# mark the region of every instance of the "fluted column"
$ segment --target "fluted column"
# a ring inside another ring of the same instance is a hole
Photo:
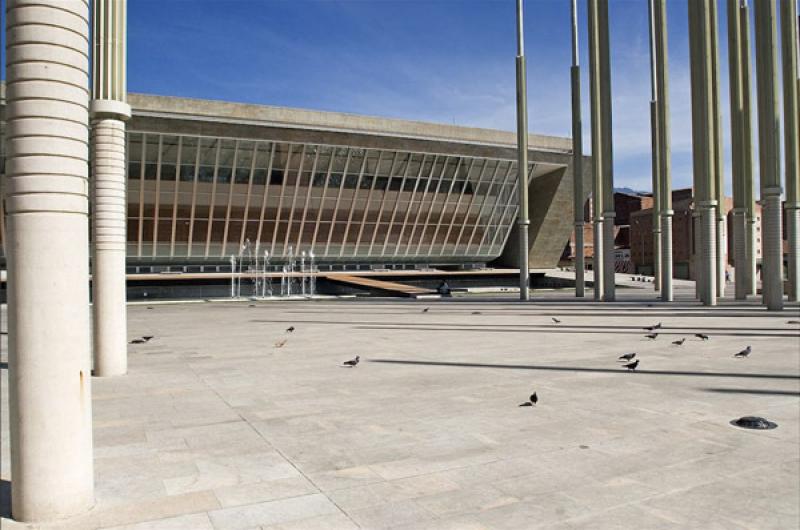
[[[796,301],[800,300],[800,125],[797,120],[800,110],[798,88],[798,31],[797,24],[798,18],[795,0],[781,0],[781,31],[783,78],[784,129],[786,197],[785,209],[788,245],[788,257],[789,301]]]
[[[12,518],[22,521],[44,521],[69,516],[91,508],[93,501],[93,483],[88,264],[88,104],[89,6],[85,0],[6,0],[7,59],[6,201],[7,209],[10,447],[12,480]]]
[[[758,103],[759,157],[762,212],[762,284],[763,302],[769,310],[781,310],[783,306],[783,257],[782,246],[780,156],[777,69],[776,16],[774,0],[758,0],[755,4],[755,25]]]
[[[661,227],[661,297],[662,301],[673,301],[673,287],[672,283],[673,267],[672,220],[674,213],[672,206],[670,128],[669,105],[668,47],[667,42],[667,17],[665,0],[654,0],[655,48],[656,80],[658,98],[657,102],[659,149],[659,183]]]
[[[126,255],[126,205],[125,120],[130,117],[130,107],[126,104],[125,75],[125,22],[126,0],[94,0],[93,63],[93,98],[91,107],[93,131],[92,137],[93,203],[92,219],[93,233],[93,269],[94,374],[98,376],[122,375],[127,372],[125,259]]]

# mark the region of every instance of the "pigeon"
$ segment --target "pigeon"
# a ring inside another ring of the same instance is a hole
[[[788,323],[786,324],[800,324],[800,320],[790,320],[786,322]]]
[[[538,397],[536,392],[534,392],[529,398],[529,400],[520,404],[519,407],[524,407],[535,406],[538,401]]]
[[[672,342],[673,345],[682,346],[686,339],[687,338],[683,338]]]
[[[623,365],[623,367],[628,369],[630,371],[634,371],[637,367],[639,363],[638,359],[633,362],[626,364]]]
[[[644,327],[643,329],[651,332],[655,330],[661,329],[662,325],[662,323],[660,322],[656,324],[651,326]]]
[[[147,342],[146,340],[139,338],[135,339],[134,339],[129,342],[131,344],[142,344]]]
[[[662,323],[660,322],[653,326],[654,329],[661,329],[662,327]]]
[[[734,355],[734,357],[741,358],[748,357],[752,350],[750,345],[747,346],[747,347]]]
[[[478,311],[474,311],[470,314],[475,315],[479,315],[482,313]]]
[[[696,333],[694,336],[704,341],[705,341],[709,340],[709,336],[705,334],[701,333]]]
[[[147,308],[148,310],[152,310],[153,308],[152,306],[148,306]]]
[[[150,342],[149,341],[154,338],[154,336],[144,336],[140,337],[146,342]]]
[[[649,339],[654,340],[657,338],[658,334],[656,333],[650,333],[652,334],[648,334],[644,336]]]
[[[290,327],[286,329],[287,334],[288,333],[292,333],[295,329],[295,327],[294,326],[290,326]]]
[[[636,355],[636,353],[628,353],[621,355],[618,359],[618,360],[623,361],[631,361]]]
[[[429,310],[429,308],[427,307],[423,309],[422,312],[423,313],[427,313]]]
[[[256,307],[256,305],[254,304],[249,304],[248,307]]]
[[[356,356],[355,358],[344,362],[343,366],[351,367],[355,367],[360,361],[360,356]]]
[[[287,340],[286,338],[275,343],[274,346],[276,348],[280,348],[284,346],[286,344]]]
[[[552,321],[557,324],[562,322],[560,321],[562,320],[557,319],[559,318],[552,317]]]

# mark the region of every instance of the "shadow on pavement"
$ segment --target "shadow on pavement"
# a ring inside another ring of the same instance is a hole
[[[800,380],[800,375],[748,373],[720,372],[704,372],[639,369],[631,372],[621,368],[596,368],[565,366],[541,365],[497,364],[432,361],[399,360],[383,359],[370,359],[366,362],[392,364],[448,367],[485,368],[496,369],[534,370],[541,371],[577,372],[598,373],[629,373],[633,375],[658,375],[681,376],[714,377],[746,378],[792,380]]]

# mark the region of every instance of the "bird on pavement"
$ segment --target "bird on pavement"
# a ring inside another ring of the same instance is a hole
[[[553,317],[552,316],[552,321],[555,323],[561,323],[561,320],[557,319],[559,318]]]
[[[134,339],[129,342],[131,344],[142,344],[147,342],[146,340],[139,338],[135,339]]]
[[[800,324],[800,320],[790,320],[786,322],[788,323],[786,324]]]
[[[623,365],[623,367],[628,369],[630,371],[634,371],[637,367],[639,363],[638,359],[633,362],[626,364]]]
[[[673,345],[682,346],[686,339],[685,337],[678,340],[672,342]]]
[[[709,336],[705,334],[701,333],[696,333],[694,336],[704,341],[705,341],[709,340]]]
[[[154,336],[142,336],[142,338],[145,342],[149,342],[150,340],[154,338]]]
[[[652,334],[648,334],[644,336],[649,339],[654,340],[657,338],[658,334],[656,333],[650,333]]]
[[[521,407],[535,406],[538,401],[538,397],[536,392],[534,392],[529,398],[529,400],[519,405]]]
[[[294,326],[290,326],[290,327],[286,329],[287,334],[288,333],[292,333],[295,329],[295,327]]]
[[[478,311],[474,311],[470,314],[475,315],[479,315],[482,313]]]
[[[422,312],[423,313],[427,313],[429,311],[429,307],[427,307],[423,309]]]
[[[355,358],[344,362],[343,366],[351,367],[355,367],[360,361],[360,356],[356,356]]]
[[[618,360],[623,361],[631,361],[636,355],[636,353],[628,353],[621,355],[618,359]]]
[[[734,355],[734,357],[741,358],[748,357],[752,350],[750,345],[747,346],[747,347]]]

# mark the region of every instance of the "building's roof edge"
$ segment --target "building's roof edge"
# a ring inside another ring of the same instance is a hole
[[[211,121],[225,121],[291,128],[304,128],[349,133],[370,134],[511,147],[516,146],[516,132],[377,117],[343,113],[220,101],[134,93],[128,93],[128,99],[134,114],[189,119],[207,119]],[[572,138],[530,134],[528,148],[564,152],[572,152]]]

